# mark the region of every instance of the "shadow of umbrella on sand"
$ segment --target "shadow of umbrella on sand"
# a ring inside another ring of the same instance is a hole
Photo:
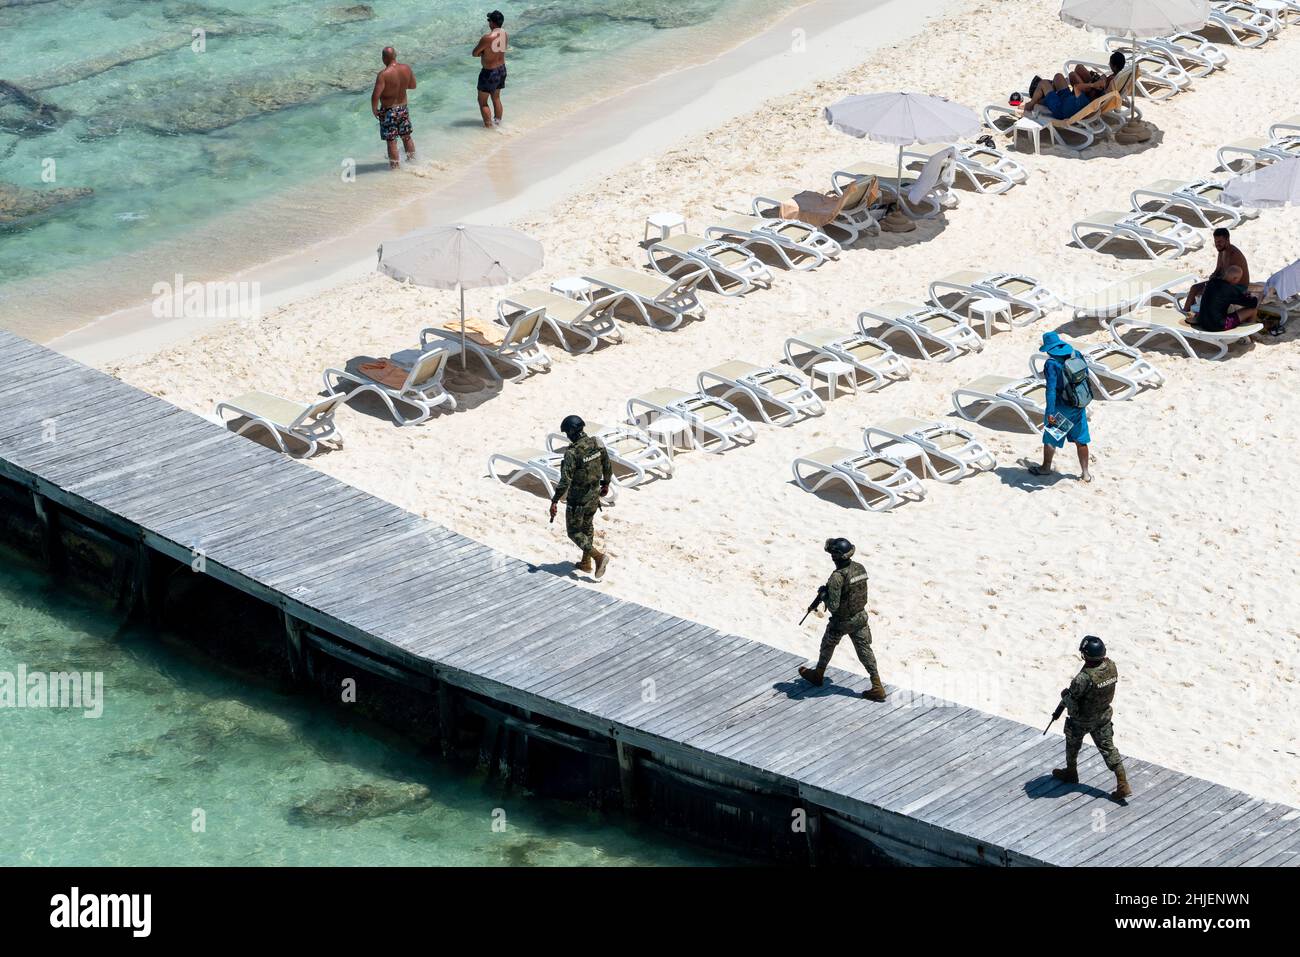
[[[534,239],[514,229],[457,223],[420,230],[378,248],[378,270],[396,280],[433,288],[458,290],[460,303],[460,368],[466,368],[465,340],[465,289],[502,285],[524,278],[541,267],[544,260],[543,247]]]

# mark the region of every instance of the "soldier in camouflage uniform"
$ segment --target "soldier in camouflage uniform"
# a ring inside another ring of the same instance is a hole
[[[596,580],[603,579],[610,557],[594,547],[594,519],[602,497],[607,496],[612,478],[612,465],[608,452],[598,439],[584,434],[585,424],[580,417],[571,414],[562,421],[560,430],[570,442],[563,456],[560,480],[555,489],[549,511],[551,521],[555,518],[560,500],[566,499],[566,527],[568,536],[582,551],[581,562],[576,566],[579,572],[593,572]]]
[[[1062,701],[1068,711],[1065,725],[1066,767],[1053,770],[1052,777],[1070,783],[1078,783],[1077,756],[1085,736],[1090,735],[1109,769],[1116,774],[1117,787],[1110,797],[1121,800],[1131,795],[1122,758],[1113,741],[1112,708],[1118,677],[1116,665],[1107,657],[1104,644],[1099,637],[1085,636],[1079,649],[1085,663],[1068,688],[1062,690]]]
[[[861,662],[871,678],[871,688],[862,693],[866,699],[879,702],[885,700],[886,694],[871,645],[871,635],[866,607],[868,596],[868,576],[864,566],[851,560],[855,548],[847,539],[837,538],[826,541],[825,549],[832,557],[836,566],[826,584],[819,592],[831,617],[822,636],[818,662],[815,668],[799,667],[799,675],[818,687],[823,683],[825,671],[836,647],[844,635],[848,635]]]

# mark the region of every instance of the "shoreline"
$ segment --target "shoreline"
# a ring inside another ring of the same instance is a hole
[[[944,13],[951,0],[878,0],[864,8],[860,0],[810,0],[714,58],[669,71],[500,144],[478,167],[461,171],[451,182],[406,201],[366,223],[296,251],[220,277],[222,281],[259,283],[261,316],[372,271],[375,248],[381,241],[442,220],[466,219],[501,225],[549,206],[644,155],[655,155],[690,137],[721,126],[771,98],[784,95],[859,63],[873,50],[920,31],[928,18]],[[158,320],[144,302],[100,316],[76,330],[50,338],[45,345],[95,365],[147,354],[215,328],[231,320],[192,318]],[[793,32],[801,30],[807,46],[800,53],[792,49]],[[485,168],[492,195],[485,201],[470,194],[482,191]],[[592,142],[606,144],[593,152],[585,147]],[[665,112],[660,103],[680,104]]]

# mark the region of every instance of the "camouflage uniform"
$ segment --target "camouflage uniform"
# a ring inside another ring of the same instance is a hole
[[[608,452],[600,441],[592,436],[583,435],[566,448],[561,467],[561,476],[552,500],[556,504],[562,499],[566,500],[565,518],[568,537],[582,550],[584,557],[593,549],[594,535],[594,518],[599,506],[600,488],[609,484],[612,478],[612,466]]]
[[[1118,677],[1117,669],[1112,659],[1104,658],[1097,665],[1085,664],[1062,695],[1068,714],[1065,724],[1067,765],[1073,769],[1085,735],[1090,735],[1110,770],[1123,769],[1122,758],[1113,741],[1112,711],[1111,704],[1115,694]]]
[[[879,674],[871,643],[872,638],[866,608],[868,596],[868,574],[861,564],[851,561],[832,572],[827,582],[826,605],[830,618],[823,635],[816,669],[820,674],[828,666],[835,649],[844,635],[848,634],[860,661],[874,681],[879,681]]]

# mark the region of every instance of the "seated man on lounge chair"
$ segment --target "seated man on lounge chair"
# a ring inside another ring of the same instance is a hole
[[[1238,265],[1230,265],[1221,277],[1213,277],[1206,282],[1200,297],[1200,310],[1196,316],[1188,315],[1188,323],[1201,330],[1215,332],[1225,331],[1256,321],[1258,298],[1247,293],[1241,269]],[[1235,312],[1229,313],[1229,307],[1235,305],[1239,307]]]
[[[1183,312],[1191,316],[1209,281],[1225,277],[1228,268],[1235,266],[1240,270],[1242,277],[1240,284],[1244,293],[1249,285],[1249,267],[1245,257],[1238,247],[1231,243],[1229,230],[1223,226],[1213,230],[1213,240],[1217,252],[1216,265],[1214,270],[1207,281],[1194,284],[1189,291],[1183,305]]]
[[[1122,52],[1116,50],[1109,58],[1111,75],[1103,77],[1079,65],[1067,76],[1057,73],[1050,82],[1036,75],[1030,86],[1030,97],[1023,107],[1023,115],[1031,115],[1040,101],[1056,119],[1069,119],[1099,96],[1110,91],[1125,66],[1125,58]]]

